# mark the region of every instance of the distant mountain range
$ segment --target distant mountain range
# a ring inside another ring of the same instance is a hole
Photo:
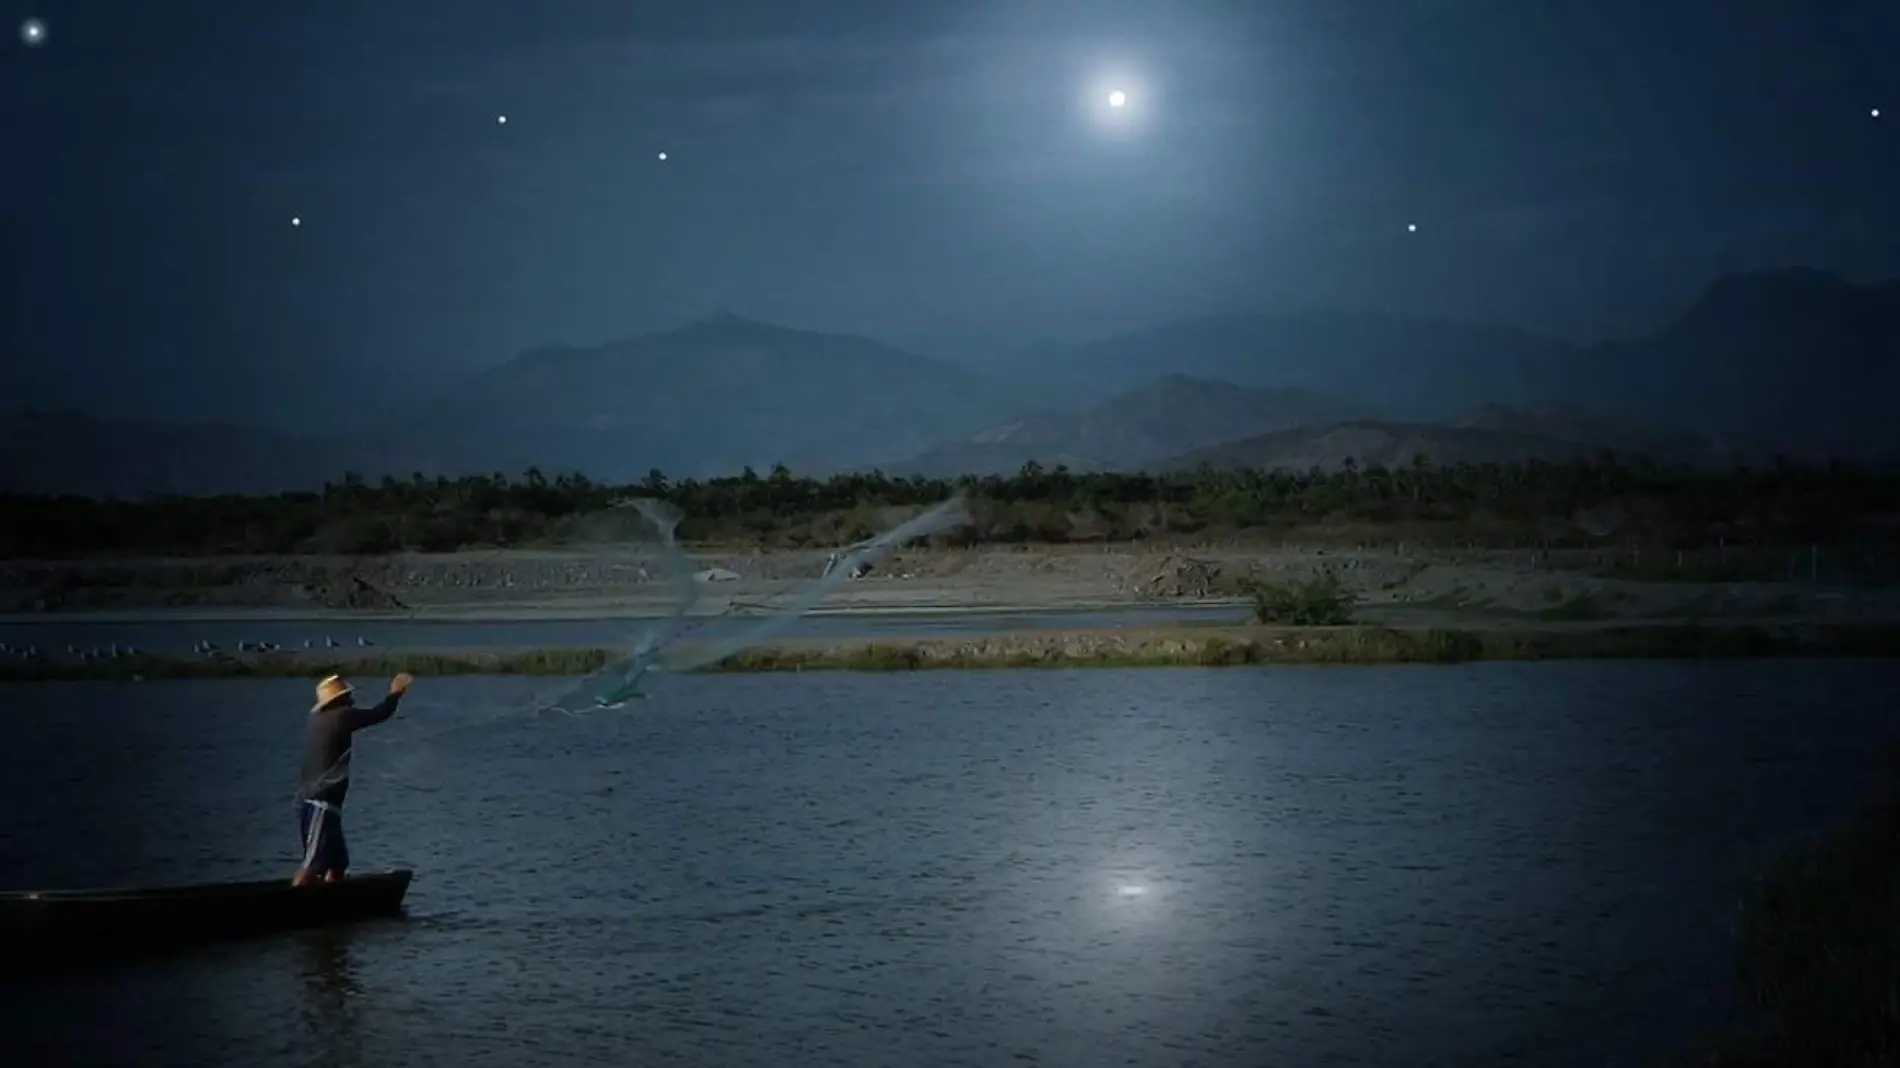
[[[1249,387],[1172,373],[1142,388],[1120,393],[1072,411],[1048,411],[1003,423],[961,440],[942,443],[912,459],[886,468],[889,473],[950,477],[962,474],[1013,474],[1031,460],[1049,469],[1059,464],[1077,472],[1137,468],[1181,452],[1278,429],[1324,425],[1365,415],[1368,410],[1341,400],[1298,389]]]
[[[1732,276],[1717,281],[1683,317],[1653,337],[1587,349],[1567,359],[1539,364],[1532,378],[1533,394],[1601,415],[1770,441],[1790,453],[1900,456],[1900,426],[1896,425],[1895,399],[1900,397],[1900,281],[1858,286],[1822,271],[1797,270]]]
[[[1491,405],[1436,423],[1386,420],[1340,400],[1298,390],[1256,389],[1176,375],[1067,413],[1047,414],[998,426],[965,440],[937,446],[913,460],[887,468],[890,473],[950,477],[960,474],[1014,474],[1031,461],[1048,470],[1059,465],[1076,472],[1112,470],[1180,471],[1207,465],[1216,468],[1337,469],[1349,460],[1361,465],[1408,466],[1421,454],[1434,464],[1583,459],[1607,452],[1625,458],[1645,457],[1670,465],[1710,468],[1771,463],[1776,450],[1761,444],[1604,419],[1554,405],[1519,407]]]
[[[316,486],[349,470],[365,476],[580,470],[595,478],[632,482],[656,467],[674,477],[714,475],[782,463],[805,475],[866,468],[934,475],[1013,472],[1029,461],[1081,470],[1197,466],[1407,463],[1420,451],[1437,463],[1615,452],[1697,464],[1757,462],[1777,452],[1900,458],[1893,399],[1900,396],[1900,282],[1861,287],[1819,272],[1797,271],[1723,278],[1676,324],[1643,340],[1582,350],[1513,329],[1332,312],[1230,317],[1173,324],[1084,345],[1040,345],[982,373],[860,337],[793,330],[724,315],[605,346],[533,350],[345,436],[301,437],[241,426],[200,427],[101,421],[74,414],[0,411],[0,489],[98,494],[245,492]]]
[[[538,349],[456,385],[390,430],[390,450],[423,470],[579,470],[597,478],[634,481],[655,467],[675,477],[723,474],[784,463],[796,471],[816,472],[898,461],[948,437],[1006,418],[1029,401],[1008,383],[864,338],[787,329],[722,314],[675,330],[599,347]]]
[[[1511,410],[1492,407],[1483,414],[1447,424],[1435,424],[1363,420],[1271,432],[1174,455],[1154,465],[1159,470],[1274,468],[1299,471],[1340,469],[1349,461],[1363,468],[1377,465],[1392,469],[1410,467],[1421,456],[1435,466],[1532,461],[1561,462],[1587,459],[1607,452],[1625,460],[1645,457],[1669,465],[1711,469],[1772,463],[1774,449],[1743,446],[1694,434],[1629,426],[1613,426],[1568,412]]]
[[[1021,352],[1009,366],[1026,380],[1048,383],[1072,398],[1098,399],[1142,387],[1162,374],[1176,373],[1253,388],[1289,389],[1353,399],[1353,404],[1401,418],[1440,419],[1483,403],[1524,404],[1541,399],[1535,390],[1573,351],[1560,342],[1516,329],[1370,314],[1297,312],[1221,317],[1174,323],[1081,345],[1043,344]]]

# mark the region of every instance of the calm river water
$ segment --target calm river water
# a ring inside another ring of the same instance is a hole
[[[348,828],[358,868],[415,867],[409,919],[207,950],[175,959],[0,991],[8,1063],[180,1065],[1077,1065],[1622,1065],[1733,1023],[1730,926],[1742,882],[1778,851],[1848,813],[1873,772],[1868,747],[1887,729],[1900,663],[1757,662],[672,677],[636,708],[581,719],[491,718],[538,687],[534,680],[423,679],[400,717],[361,739]],[[289,873],[297,846],[290,796],[308,684],[274,680],[0,686],[12,758],[0,783],[0,883],[14,887],[191,881]]]

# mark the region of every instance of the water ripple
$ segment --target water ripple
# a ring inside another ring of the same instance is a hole
[[[1621,1064],[1731,1021],[1729,927],[1740,882],[1777,850],[1839,816],[1852,801],[1900,667],[1838,663],[1507,665],[1417,668],[666,678],[637,710],[562,723],[503,723],[432,742],[445,728],[493,714],[528,685],[520,680],[423,680],[432,702],[363,737],[348,829],[358,867],[412,866],[418,870],[407,921],[283,937],[6,993],[8,1045],[31,1063],[294,1064],[1097,1065]],[[32,885],[186,881],[286,873],[294,860],[293,784],[304,684],[261,681],[9,687],[10,728],[27,759],[0,781],[0,882]]]

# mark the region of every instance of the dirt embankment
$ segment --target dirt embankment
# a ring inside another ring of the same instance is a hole
[[[1900,604],[1893,591],[1832,583],[1803,560],[1751,580],[1724,581],[1703,562],[1676,557],[1632,578],[1625,563],[1603,553],[1480,552],[1450,553],[1398,549],[1324,550],[1294,547],[1113,545],[1086,547],[1036,546],[902,552],[839,587],[825,607],[868,611],[1005,608],[1029,610],[1174,604],[1244,598],[1251,584],[1336,575],[1371,614],[1519,617],[1572,622],[1594,619],[1738,617],[1897,618]],[[673,578],[658,555],[630,551],[498,552],[378,557],[283,557],[0,563],[0,613],[21,613],[214,609],[282,614],[356,612],[478,617],[485,613],[665,612],[678,598]],[[705,613],[768,609],[826,570],[826,553],[695,551]]]

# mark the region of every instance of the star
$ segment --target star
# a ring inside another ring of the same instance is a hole
[[[1407,224],[1407,232],[1416,232],[1418,228],[1416,224]]]
[[[497,125],[505,125],[508,121],[507,115],[503,114],[497,116]]]
[[[668,155],[664,150],[658,153],[657,159],[661,161],[665,161],[668,159]]]
[[[296,227],[300,227],[302,222],[301,217],[297,216],[293,216],[290,221],[291,226]]]
[[[47,36],[47,29],[45,23],[36,18],[29,17],[22,22],[19,29],[19,35],[22,42],[30,47],[37,47],[44,43]]]

